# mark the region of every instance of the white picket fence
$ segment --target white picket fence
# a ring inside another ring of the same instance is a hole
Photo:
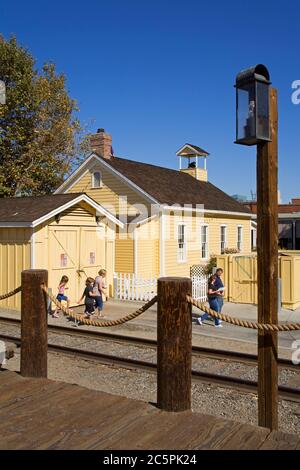
[[[127,273],[115,273],[114,278],[114,297],[121,300],[134,300],[147,301],[152,299],[156,295],[157,291],[157,277],[145,278],[136,276],[135,274]]]
[[[192,297],[197,300],[203,302],[207,302],[207,298],[208,276],[204,275],[198,276],[193,276],[191,277],[192,281]]]
[[[114,298],[121,300],[132,300],[147,301],[153,298],[157,292],[157,277],[145,278],[137,276],[131,273],[114,273]],[[208,276],[204,275],[199,276],[192,276],[192,297],[199,301],[206,302],[207,300],[207,290]]]

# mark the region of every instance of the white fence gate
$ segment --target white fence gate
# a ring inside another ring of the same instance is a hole
[[[157,291],[157,277],[145,278],[139,277],[134,274],[128,273],[115,273],[114,278],[114,297],[121,300],[134,300],[147,301],[152,299],[156,295]]]
[[[198,276],[193,276],[191,277],[192,281],[192,297],[197,300],[203,302],[207,302],[207,298],[208,276],[204,275]]]
[[[114,298],[121,300],[134,300],[147,301],[153,298],[157,293],[157,277],[145,278],[139,277],[131,273],[114,273]],[[203,274],[199,276],[191,276],[192,284],[192,297],[197,300],[204,302],[207,302],[207,292],[208,276]]]

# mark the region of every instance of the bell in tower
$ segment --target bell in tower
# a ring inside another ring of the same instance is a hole
[[[177,156],[179,156],[179,165],[180,171],[187,173],[199,180],[207,182],[208,179],[207,176],[206,159],[209,153],[197,146],[187,143],[179,149],[176,153]],[[203,167],[199,166],[199,158],[203,158]]]

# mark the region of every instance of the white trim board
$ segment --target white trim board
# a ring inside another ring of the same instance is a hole
[[[160,224],[159,231],[160,229],[160,236],[159,240],[160,244],[160,277],[165,276],[165,215],[163,211],[161,211],[159,216]]]
[[[35,269],[35,262],[36,258],[35,254],[35,233],[34,228],[32,228],[32,232],[30,240],[30,261],[31,269]]]
[[[241,217],[246,217],[244,218],[251,219],[253,215],[253,214],[241,212],[223,211],[219,210],[203,209],[190,207],[186,207],[178,205],[172,206],[168,206],[162,205],[163,209],[165,210],[172,211],[177,212],[175,211],[186,212],[191,212],[207,214],[214,214],[229,215]]]

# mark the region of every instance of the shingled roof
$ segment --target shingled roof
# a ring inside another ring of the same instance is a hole
[[[50,217],[80,202],[84,201],[99,212],[106,216],[119,225],[123,226],[123,223],[119,223],[115,217],[91,198],[83,193],[68,193],[64,194],[55,194],[40,196],[19,197],[5,198],[0,198],[0,224],[2,225],[16,224],[30,226],[33,224],[33,226],[37,225],[43,217]]]
[[[130,180],[155,199],[158,203],[169,205],[177,204],[182,205],[187,204],[195,206],[202,204],[206,210],[235,212],[251,214],[250,210],[229,196],[211,183],[200,181],[188,174],[175,170],[130,160],[116,157],[105,159],[98,157],[102,160]]]
[[[24,222],[31,223],[47,214],[71,201],[80,195],[76,193],[71,194],[48,195],[42,196],[21,197],[5,198],[1,198],[0,203],[0,222]]]

